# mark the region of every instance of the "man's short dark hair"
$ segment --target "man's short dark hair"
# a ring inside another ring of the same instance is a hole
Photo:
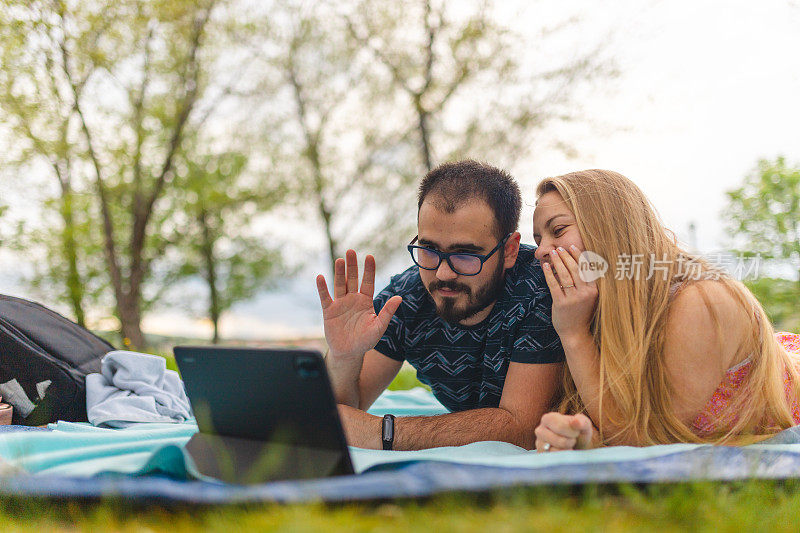
[[[445,163],[431,170],[423,179],[419,187],[418,202],[418,210],[428,195],[434,196],[437,208],[451,214],[468,201],[481,198],[489,205],[495,216],[498,240],[517,230],[522,204],[519,186],[508,172],[486,164],[472,160]]]

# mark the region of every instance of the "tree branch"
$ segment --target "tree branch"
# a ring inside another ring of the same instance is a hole
[[[70,68],[70,55],[66,43],[67,28],[63,7],[60,3],[57,8],[61,24],[62,34],[58,42],[61,53],[63,70],[73,94],[74,102],[74,108],[81,122],[81,126],[87,142],[87,149],[95,171],[95,183],[100,201],[104,232],[104,250],[114,291],[118,302],[124,301],[124,293],[121,273],[115,248],[114,233],[114,227],[100,162],[95,149],[91,133],[84,113],[80,103],[80,89],[76,84]]]
[[[153,208],[156,201],[161,195],[173,165],[175,155],[182,141],[185,126],[196,101],[199,89],[199,67],[197,63],[197,55],[201,42],[204,30],[216,2],[212,0],[201,16],[196,19],[187,61],[186,73],[183,80],[185,92],[181,109],[177,117],[176,124],[172,134],[161,170],[155,181],[152,191],[135,216],[131,237],[131,286],[138,288],[144,276],[144,272],[141,254],[144,247],[147,226],[152,215]]]

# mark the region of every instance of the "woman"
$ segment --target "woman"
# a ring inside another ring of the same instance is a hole
[[[800,339],[795,334],[776,335],[760,304],[744,285],[717,268],[681,249],[672,233],[665,229],[646,197],[637,186],[619,173],[590,169],[544,180],[538,186],[534,225],[537,252],[553,297],[552,322],[562,341],[567,361],[563,399],[559,411],[545,414],[536,430],[536,449],[548,451],[608,445],[646,445],[678,442],[749,443],[800,423],[800,382],[796,365],[800,354]],[[603,276],[601,260],[588,252],[597,253],[608,262]]]

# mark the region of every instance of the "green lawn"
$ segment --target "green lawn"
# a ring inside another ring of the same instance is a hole
[[[570,533],[588,531],[797,531],[800,527],[800,483],[749,482],[732,484],[709,483],[653,487],[637,489],[631,487],[589,488],[572,490],[553,488],[505,490],[482,495],[453,494],[422,501],[325,506],[320,504],[168,509],[155,504],[137,507],[121,502],[106,502],[97,504],[0,499],[0,528],[1,532],[57,530],[110,531],[169,531],[174,533],[197,530],[220,531],[258,530],[302,532],[307,531],[379,531],[408,533],[418,531],[469,531],[499,533],[509,531],[566,531]]]

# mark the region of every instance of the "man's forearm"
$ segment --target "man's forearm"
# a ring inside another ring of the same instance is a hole
[[[332,357],[329,351],[326,355],[325,359],[332,390],[337,403],[346,405],[358,408],[360,400],[359,385],[359,378],[363,362],[364,356],[358,357]]]
[[[458,446],[480,441],[505,441],[530,450],[534,445],[535,439],[534,430],[536,424],[526,425],[518,421],[510,412],[500,408],[482,408],[435,416],[398,417],[395,422],[395,438],[393,448],[397,450],[414,450],[446,446]]]

